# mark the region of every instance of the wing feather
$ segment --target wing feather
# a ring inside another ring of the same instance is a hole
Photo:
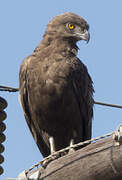
[[[49,155],[50,154],[50,150],[48,146],[49,145],[45,143],[47,142],[43,140],[46,139],[47,134],[45,134],[42,130],[41,133],[39,132],[37,127],[36,126],[34,121],[36,121],[36,118],[35,120],[33,119],[34,120],[31,119],[30,108],[31,105],[29,103],[28,86],[28,82],[29,83],[27,79],[27,76],[26,76],[28,68],[28,64],[31,57],[27,58],[23,61],[23,62],[20,69],[19,80],[20,83],[19,88],[20,86],[19,91],[19,98],[22,109],[23,109],[25,118],[31,132],[34,139],[38,146],[40,151],[44,157]]]
[[[78,74],[76,71],[72,78],[73,79],[72,84],[74,92],[75,95],[79,106],[81,116],[82,124],[82,132],[83,140],[90,139],[91,139],[92,132],[92,126],[93,108],[93,92],[94,92],[91,78],[89,74],[88,73],[86,66],[78,59],[79,63],[78,64],[79,67],[75,68],[78,70]]]

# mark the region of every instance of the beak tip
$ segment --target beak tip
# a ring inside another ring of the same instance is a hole
[[[89,43],[90,39],[90,35],[89,33],[87,40],[86,39],[87,45]]]
[[[87,30],[85,34],[85,39],[87,43],[87,45],[90,39],[90,34]]]
[[[81,40],[85,40],[87,43],[87,45],[90,39],[90,33],[86,30],[81,36]]]
[[[88,43],[90,39],[90,34],[87,29],[86,31],[85,29],[84,33],[80,34],[82,33],[76,33],[75,35],[78,39],[79,40],[83,40],[87,42],[85,43]]]

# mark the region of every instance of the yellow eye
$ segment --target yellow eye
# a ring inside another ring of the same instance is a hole
[[[71,30],[72,30],[76,27],[72,24],[68,24],[68,28]]]

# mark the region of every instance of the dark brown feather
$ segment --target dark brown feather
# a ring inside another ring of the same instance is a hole
[[[69,37],[65,37],[57,32],[57,28],[60,28],[60,24],[63,24],[70,21],[77,23],[84,27],[88,28],[86,23],[83,19],[76,15],[72,13],[64,13],[66,14],[55,17],[49,24],[43,39],[40,44],[35,50],[33,54],[25,59],[22,63],[19,76],[20,84],[20,100],[25,116],[27,123],[32,134],[43,156],[47,156],[50,154],[49,141],[50,136],[54,137],[56,149],[57,150],[61,149],[69,145],[70,140],[73,139],[75,143],[86,140],[91,138],[91,133],[93,110],[93,91],[92,81],[89,75],[86,67],[76,56],[78,49],[76,45],[76,39]],[[63,32],[63,28],[61,25],[62,30]]]

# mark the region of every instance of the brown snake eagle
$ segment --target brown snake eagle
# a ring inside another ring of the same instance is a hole
[[[78,48],[76,44],[78,40],[84,40],[88,42],[90,37],[88,30],[89,30],[89,26],[85,20],[79,16],[73,13],[65,13],[55,17],[51,20],[47,26],[45,33],[41,42],[31,55],[24,59],[21,66],[19,76],[19,92],[20,102],[24,112],[25,118],[35,141],[40,151],[44,157],[48,156],[49,154],[73,144],[76,143],[87,140],[91,138],[91,134],[93,111],[93,91],[94,93],[93,84],[90,75],[89,76],[86,66],[82,62],[77,56]]]

